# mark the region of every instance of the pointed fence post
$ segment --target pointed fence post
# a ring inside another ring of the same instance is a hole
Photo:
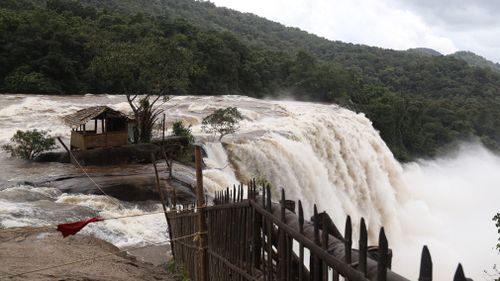
[[[359,248],[359,269],[363,274],[366,278],[367,274],[367,255],[368,239],[367,230],[364,218],[361,218],[360,227]]]
[[[377,277],[377,281],[386,281],[387,279],[387,275],[388,253],[388,242],[385,233],[384,228],[382,227],[379,234],[378,257]]]
[[[352,228],[351,219],[349,215],[348,215],[346,219],[345,227],[344,240],[344,244],[345,258],[344,260],[347,265],[350,266],[352,262],[352,257],[351,253],[352,245]],[[345,279],[346,281],[350,281],[349,280],[346,276]]]
[[[319,259],[317,255],[311,255],[311,259],[312,267],[311,265],[312,276],[311,280],[313,281],[317,281],[321,280],[322,276],[322,264]],[[319,246],[321,247],[321,243],[319,231],[319,227],[320,221],[318,213],[316,203],[314,206],[314,243]]]
[[[198,212],[198,238],[199,245],[198,256],[198,268],[197,281],[208,281],[208,267],[207,246],[206,235],[207,227],[205,217],[205,208],[206,206],[203,183],[202,164],[201,146],[197,145],[195,147],[195,156],[196,178],[196,192]]]
[[[253,208],[252,209],[254,222],[253,229],[253,255],[254,265],[256,269],[261,269],[262,261],[261,257],[262,249],[262,233],[264,229],[262,225],[263,220],[261,215]],[[249,191],[248,195],[250,200],[255,200],[257,191],[256,188],[255,180],[252,181],[251,194]]]
[[[273,223],[272,221],[268,219],[267,222],[266,228],[267,232],[267,269],[268,271],[267,280],[270,281],[274,280],[273,275],[273,256],[272,241]],[[265,192],[266,192],[266,209],[268,213],[272,214],[272,202],[270,185],[267,185]]]
[[[300,243],[299,250],[299,276],[298,280],[301,281],[305,280],[304,275],[304,247],[302,243]],[[299,232],[303,235],[304,231],[304,220],[303,209],[301,201],[299,199],[298,204],[298,216],[299,228]]]
[[[432,281],[432,268],[433,266],[431,256],[427,246],[424,246],[422,252],[421,259],[420,272],[418,281]]]
[[[465,276],[462,265],[461,266],[460,262],[456,270],[453,281],[467,281],[467,278]]]
[[[279,280],[287,281],[287,270],[288,263],[287,265],[288,254],[286,250],[286,238],[284,230],[280,228],[278,231],[278,253],[279,259],[278,263],[279,267]],[[286,222],[285,192],[283,188],[281,190],[280,213],[280,219],[282,222]]]
[[[345,229],[344,239],[345,253],[345,262],[350,265],[352,261],[351,253],[352,243],[352,227],[351,220],[350,216],[347,216],[346,220]]]
[[[323,224],[322,234],[321,243],[322,241],[321,247],[326,251],[328,250],[329,236],[329,231],[328,216],[324,215],[323,218],[322,224]],[[328,274],[329,272],[327,264],[324,261],[322,264],[322,280],[328,281]]]

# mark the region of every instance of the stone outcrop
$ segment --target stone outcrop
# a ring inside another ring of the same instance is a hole
[[[151,163],[151,154],[159,154],[160,148],[153,144],[136,144],[132,145],[129,145],[118,147],[100,148],[88,150],[81,150],[71,151],[79,163],[83,166],[91,165],[102,166],[114,165],[132,163]],[[68,153],[64,151],[65,152],[49,152],[43,153],[33,160],[39,162],[51,162],[70,163],[70,159]],[[75,162],[72,158],[71,162]]]

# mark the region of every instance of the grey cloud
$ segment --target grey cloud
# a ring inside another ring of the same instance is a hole
[[[492,0],[440,0],[391,0],[393,4],[402,8],[410,10],[417,13],[423,20],[430,24],[439,26],[450,30],[474,30],[476,29],[491,28],[491,26],[500,25],[500,1]]]
[[[295,26],[330,39],[397,49],[404,49],[418,47],[429,47],[446,54],[461,50],[469,50],[496,62],[500,62],[500,0],[272,0],[211,0],[219,5],[224,5],[241,11],[252,12],[290,26]]]

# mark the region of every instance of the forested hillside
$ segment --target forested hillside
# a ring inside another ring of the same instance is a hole
[[[500,141],[500,73],[489,67],[474,66],[460,58],[419,51],[398,51],[331,41],[251,15],[216,7],[212,3],[187,0],[102,0],[47,0],[4,0],[0,4],[0,90],[4,92],[63,94],[84,93],[112,93],[121,94],[125,92],[205,95],[240,94],[258,97],[268,96],[275,97],[286,95],[302,100],[339,103],[366,114],[394,153],[400,160],[408,160],[418,157],[432,156],[454,141],[477,136],[489,147],[497,149]]]
[[[490,68],[499,72],[500,72],[500,64],[498,63],[494,63],[480,56],[468,51],[459,51],[449,55],[451,56],[462,60],[473,66],[481,67]]]

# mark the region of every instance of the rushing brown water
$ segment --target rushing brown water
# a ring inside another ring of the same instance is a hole
[[[403,166],[397,162],[368,119],[361,115],[336,106],[297,102],[267,101],[238,96],[221,96],[217,97],[175,97],[165,105],[168,124],[180,119],[191,124],[198,141],[203,142],[207,153],[204,181],[209,192],[255,177],[266,178],[278,191],[282,186],[292,198],[303,200],[306,210],[311,211],[314,203],[321,209],[328,211],[341,228],[347,213],[357,222],[362,215],[367,219],[373,238],[380,225],[385,226],[394,252],[394,270],[415,280],[421,247],[425,244],[429,245],[436,270],[437,280],[449,280],[458,262],[463,262],[466,272],[477,280],[483,279],[483,271],[493,265],[499,258],[493,249],[496,233],[491,218],[498,209],[497,199],[500,195],[500,158],[479,146],[465,146],[455,154],[430,161],[422,161]],[[123,203],[120,207],[102,195],[65,194],[52,188],[31,186],[23,183],[68,174],[77,174],[82,172],[70,165],[29,163],[9,158],[4,152],[0,152],[0,226],[41,225],[64,219],[95,215],[108,216],[146,213],[160,208],[156,203]],[[1,95],[0,100],[0,143],[5,143],[17,129],[50,129],[52,134],[62,136],[66,141],[70,130],[61,123],[60,116],[91,105],[106,105],[128,113],[129,107],[123,96],[45,96]],[[165,239],[165,230],[161,215],[146,218],[115,221],[89,227],[86,231],[121,247]],[[215,137],[202,133],[200,127],[201,119],[218,107],[237,106],[245,117],[237,134],[225,137],[222,144],[217,142]],[[124,172],[138,167],[114,167]],[[188,171],[178,171],[186,177],[191,176]]]

